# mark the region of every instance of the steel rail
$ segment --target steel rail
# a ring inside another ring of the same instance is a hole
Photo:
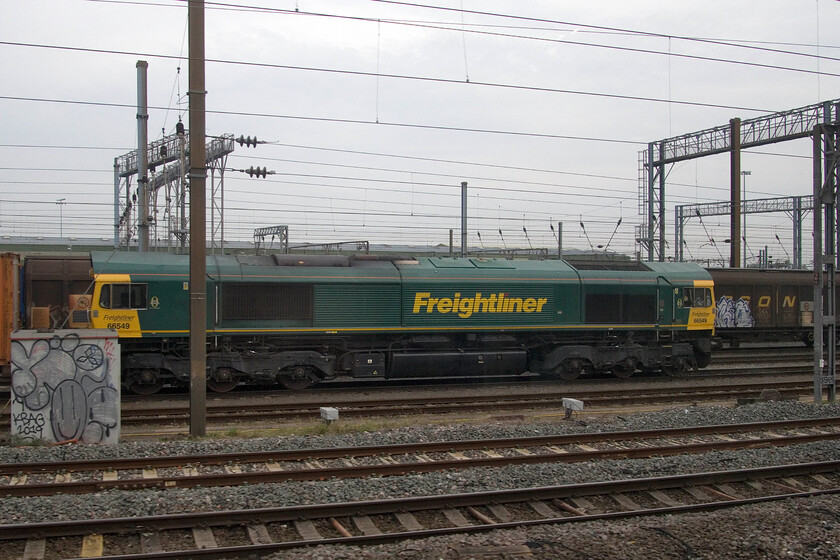
[[[90,493],[112,489],[130,490],[204,487],[289,481],[386,476],[457,469],[557,462],[573,462],[703,453],[708,451],[766,447],[777,447],[821,441],[840,440],[840,432],[784,435],[737,440],[651,445],[628,448],[602,450],[535,452],[528,455],[467,457],[439,460],[406,460],[373,465],[345,465],[334,467],[312,466],[308,463],[302,468],[248,472],[203,474],[116,480],[86,480],[66,482],[13,484],[0,486],[0,496],[35,496]],[[517,449],[603,442],[634,442],[690,436],[715,435],[836,426],[840,425],[840,418],[815,419],[661,429],[630,432],[606,432],[479,440],[463,440],[350,448],[326,448],[201,456],[177,456],[146,458],[0,465],[0,475],[20,477],[21,473],[50,473],[82,470],[160,468],[202,464],[210,465],[289,461],[312,461],[373,456],[396,456],[440,452],[498,449]]]
[[[563,409],[563,394],[556,394],[486,395],[467,395],[455,396],[425,395],[409,398],[389,398],[329,401],[331,405],[339,409],[343,417],[356,417],[387,413],[436,413],[530,407]],[[626,388],[587,390],[570,390],[565,394],[587,402],[591,406],[609,406],[658,402],[690,402],[700,400],[730,399],[740,397],[755,397],[763,390],[774,389],[784,396],[797,396],[813,392],[813,381],[753,381],[748,383],[709,387],[689,387],[681,383],[671,387],[657,388]],[[317,414],[324,401],[316,403],[285,402],[228,404],[228,398],[218,400],[224,404],[209,403],[207,410],[208,420],[217,421],[294,418],[310,418]],[[123,410],[122,425],[128,425],[185,421],[188,417],[187,400],[174,406]],[[245,396],[228,397],[232,400],[246,400]]]
[[[9,463],[0,464],[0,475],[11,476],[24,472],[33,473],[49,473],[88,470],[109,469],[120,470],[125,469],[182,467],[188,465],[224,465],[234,463],[311,460],[413,453],[443,452],[482,449],[490,449],[619,441],[715,434],[724,434],[786,429],[809,428],[840,425],[840,417],[812,418],[763,422],[698,426],[631,431],[618,431],[504,438],[441,441],[404,444],[317,448],[231,453],[211,455],[182,455],[127,458],[116,457],[104,459]]]
[[[423,512],[541,501],[558,501],[577,498],[657,491],[762,480],[768,480],[768,487],[784,491],[758,497],[739,499],[730,497],[717,501],[630,511],[587,514],[579,511],[568,517],[553,517],[493,522],[489,517],[479,525],[431,529],[269,543],[249,546],[229,546],[213,548],[99,557],[107,560],[166,558],[231,558],[246,557],[306,546],[336,544],[365,545],[438,535],[471,533],[516,527],[713,510],[780,500],[840,493],[840,488],[835,487],[819,490],[799,490],[771,481],[791,477],[840,472],[840,461],[831,461],[660,477],[549,486],[433,496],[217,512],[208,512],[124,518],[0,525],[0,540],[9,541],[36,538],[53,538],[100,534],[117,534],[224,526],[249,526],[268,523],[290,523],[302,520],[334,519],[348,517]]]
[[[722,376],[736,376],[805,375],[812,374],[813,364],[807,357],[799,360],[795,356],[781,355],[749,357],[750,360],[777,360],[783,358],[788,365],[765,365],[755,366],[736,358],[723,357],[719,360],[714,360],[700,375],[690,374],[684,377],[688,379],[718,378]],[[306,395],[327,394],[348,389],[393,389],[407,386],[440,387],[454,380],[432,379],[355,379],[351,378],[345,381],[325,382],[306,391]],[[171,399],[189,398],[184,392],[173,394],[161,394],[149,396],[126,394],[122,396],[122,404],[156,402],[162,398]],[[528,373],[518,376],[510,376],[515,382],[526,382],[552,384],[568,388],[572,382],[546,379]],[[651,377],[633,376],[630,383],[656,381],[662,382],[673,379],[667,376]],[[9,400],[11,396],[9,383],[0,383],[0,400]],[[626,382],[615,378],[582,378],[583,382],[601,381]],[[235,390],[234,395],[249,395],[248,387],[243,387],[244,390]],[[268,389],[269,393],[286,393],[289,392],[278,388]],[[0,420],[9,417],[9,411],[0,411]],[[495,382],[509,387],[511,380]],[[339,385],[343,389],[335,389]],[[260,388],[261,394],[266,392]]]

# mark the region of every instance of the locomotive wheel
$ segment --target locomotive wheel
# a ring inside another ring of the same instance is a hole
[[[634,358],[627,358],[614,364],[611,369],[612,373],[617,377],[623,379],[631,378],[636,369],[636,364]]]
[[[711,353],[695,353],[695,362],[696,364],[695,369],[708,367],[711,361]]]
[[[662,362],[660,365],[661,371],[666,375],[670,377],[674,377],[678,376],[681,371],[681,369],[678,363],[679,359],[674,359],[674,361]]]
[[[681,356],[676,356],[664,361],[660,365],[661,369],[664,374],[671,377],[675,377],[680,376],[690,369],[696,369],[696,365],[692,363],[694,360],[688,360]]]
[[[219,393],[225,393],[230,391],[237,386],[239,382],[235,377],[232,371],[228,368],[218,368],[211,377],[207,379],[207,387],[213,391]]]
[[[564,380],[571,381],[577,379],[581,374],[583,370],[583,365],[579,360],[573,359],[569,359],[557,366],[554,371],[554,375]]]
[[[296,391],[303,390],[314,384],[315,376],[308,368],[301,366],[297,366],[284,369],[279,373],[278,380],[282,386],[289,390]]]
[[[157,394],[162,389],[163,385],[156,370],[150,369],[144,369],[133,374],[128,387],[133,393],[146,396]]]

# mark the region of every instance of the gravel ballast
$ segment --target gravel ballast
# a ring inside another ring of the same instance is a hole
[[[756,449],[659,458],[566,464],[547,464],[475,469],[368,479],[351,479],[157,491],[107,491],[92,495],[31,498],[6,498],[0,505],[0,524],[149,515],[195,511],[257,508],[443,494],[681,474],[840,459],[840,445],[822,442],[781,448]],[[840,497],[826,497],[775,503],[736,510],[608,522],[592,522],[503,531],[448,539],[431,539],[358,549],[351,547],[312,548],[298,553],[284,553],[281,558],[466,558],[473,554],[473,547],[524,545],[535,558],[840,558]],[[636,430],[838,416],[840,406],[787,402],[771,402],[738,407],[690,407],[605,419],[415,427],[353,434],[244,439],[184,440],[124,443],[117,446],[1,447],[0,460],[5,463],[80,459],[245,452],[249,451],[375,445],[411,442],[530,436],[567,433]]]

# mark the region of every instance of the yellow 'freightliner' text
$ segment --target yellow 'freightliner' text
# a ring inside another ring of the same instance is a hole
[[[475,313],[539,313],[547,302],[548,298],[526,298],[510,297],[505,293],[492,294],[484,298],[481,292],[476,293],[474,297],[461,297],[461,293],[455,293],[453,298],[442,298],[432,297],[430,292],[417,292],[414,297],[413,314],[419,314],[424,308],[427,313],[439,312],[443,314],[454,313],[463,318],[468,318]]]

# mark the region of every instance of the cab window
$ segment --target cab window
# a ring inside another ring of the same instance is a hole
[[[110,309],[147,309],[148,296],[148,284],[104,284],[101,290],[99,304],[101,308]]]
[[[682,307],[686,308],[697,307],[711,307],[712,303],[711,288],[683,288],[682,297]]]

